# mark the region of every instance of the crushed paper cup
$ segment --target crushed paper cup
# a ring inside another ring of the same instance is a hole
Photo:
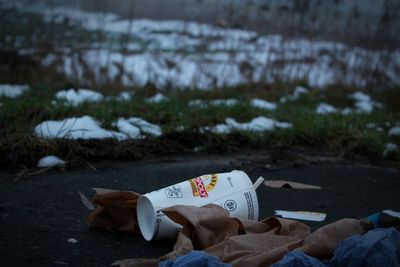
[[[169,219],[161,210],[176,205],[203,206],[209,204],[215,204],[221,206],[231,214],[229,216],[257,221],[259,212],[258,201],[255,188],[247,174],[241,171],[234,171],[227,173],[204,175],[155,191],[146,194],[139,197],[137,207],[137,213],[139,228],[144,238],[149,241],[154,239],[171,238],[175,238],[182,226]]]

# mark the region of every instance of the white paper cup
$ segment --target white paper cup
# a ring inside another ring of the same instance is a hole
[[[181,225],[175,223],[159,210],[176,205],[203,206],[210,203],[218,205],[230,212],[230,216],[257,221],[259,212],[257,196],[253,185],[247,174],[242,171],[233,171],[228,173],[204,175],[162,189],[148,193],[139,197],[137,207],[137,214],[139,227],[144,238],[149,241],[154,239],[171,238],[175,238],[182,227]]]

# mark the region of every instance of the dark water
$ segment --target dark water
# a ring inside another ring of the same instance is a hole
[[[167,0],[75,0],[71,1],[61,0],[46,1],[53,4],[65,4],[74,5],[83,9],[93,11],[103,11],[115,13],[125,18],[175,19],[186,20],[217,24],[224,26],[254,30],[264,34],[271,33],[278,33],[287,36],[297,36],[320,39],[336,40],[365,47],[378,48],[395,48],[400,40],[400,0],[284,0]]]

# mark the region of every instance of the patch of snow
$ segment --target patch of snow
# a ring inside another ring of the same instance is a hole
[[[57,121],[45,121],[36,126],[34,130],[36,135],[43,138],[47,138],[52,139],[56,138],[69,139],[99,139],[112,138],[120,140],[124,140],[127,138],[125,134],[117,132],[104,129],[100,127],[100,123],[89,116],[85,116],[78,118],[68,118],[63,120]]]
[[[18,97],[30,89],[29,85],[18,85],[4,84],[0,84],[0,97],[3,96],[10,98],[14,98]]]
[[[325,103],[321,103],[317,106],[316,113],[319,114],[328,114],[337,113],[338,111],[338,109],[331,105]]]
[[[288,96],[281,97],[280,100],[281,103],[285,103],[289,101],[293,101],[297,100],[300,96],[308,93],[310,91],[306,88],[301,86],[297,86],[292,94]]]
[[[388,143],[385,145],[385,149],[383,153],[385,157],[386,156],[387,156],[391,154],[396,153],[399,149],[398,145],[393,143]]]
[[[38,162],[37,166],[41,168],[44,168],[58,166],[64,166],[66,162],[57,157],[52,155],[50,155],[48,156],[42,157]]]
[[[192,100],[188,101],[187,105],[191,107],[206,107],[208,104],[208,102],[203,100],[197,99]]]
[[[212,127],[207,127],[203,128],[214,133],[229,133],[235,130],[249,131],[258,132],[270,131],[276,128],[289,128],[293,127],[292,124],[285,122],[279,122],[274,120],[270,118],[267,118],[263,116],[259,116],[246,123],[240,123],[236,121],[236,120],[232,118],[228,118],[225,120],[225,124],[219,124]]]
[[[374,109],[374,107],[382,107],[382,104],[377,102],[373,101],[370,96],[364,93],[360,92],[356,92],[351,95],[350,96],[351,99],[355,100],[355,104],[356,110],[358,113],[371,113]]]
[[[75,244],[79,242],[78,240],[73,238],[69,238],[68,240],[67,238],[67,242],[73,244]]]
[[[364,93],[360,92],[356,92],[354,93],[350,96],[353,100],[363,102],[369,102],[371,101],[371,97],[368,95]]]
[[[210,105],[215,106],[232,106],[237,104],[238,102],[238,100],[236,99],[213,99],[215,100],[210,100],[209,103]]]
[[[400,136],[400,126],[398,126],[390,128],[389,133],[388,131],[389,136]]]
[[[342,108],[341,114],[344,115],[348,115],[353,114],[354,110],[351,108],[347,107],[343,109]]]
[[[153,96],[146,99],[146,102],[151,103],[159,103],[164,102],[169,100],[170,99],[166,96],[160,93],[157,93],[157,94]]]
[[[297,86],[294,91],[293,94],[293,98],[294,96],[297,100],[298,97],[300,97],[300,95],[306,94],[310,91],[308,89],[302,86]]]
[[[223,99],[205,100],[196,99],[194,100],[190,100],[188,103],[189,106],[194,107],[199,107],[203,108],[209,106],[232,106],[237,104],[239,100],[235,99]]]
[[[85,102],[97,102],[102,101],[104,97],[103,96],[102,94],[88,89],[80,89],[76,90],[74,89],[71,89],[67,90],[63,90],[56,93],[55,97],[59,100],[76,107]]]
[[[131,92],[127,92],[128,91],[124,92],[121,92],[116,99],[120,101],[130,101],[132,99],[133,95],[133,93]]]
[[[254,99],[252,99],[250,103],[251,106],[257,108],[269,110],[276,110],[277,106],[275,103],[269,102],[265,100],[256,98]]]
[[[158,125],[154,124],[151,123],[141,118],[137,117],[132,117],[127,119],[123,118],[119,118],[114,124],[119,130],[121,132],[125,134],[130,138],[136,139],[139,138],[143,138],[143,134],[147,134],[155,136],[159,136],[162,135],[162,131],[160,127]]]
[[[370,129],[374,129],[379,132],[383,132],[383,128],[378,126],[377,124],[373,123],[368,123],[366,126],[366,128]]]
[[[160,89],[164,87],[211,89],[217,86],[233,86],[250,82],[271,83],[278,80],[285,80],[289,81],[306,80],[311,87],[323,87],[336,83],[340,83],[364,87],[367,83],[377,82],[370,73],[376,72],[386,76],[389,84],[398,84],[400,80],[398,72],[400,64],[400,49],[389,52],[368,50],[335,42],[309,40],[298,38],[287,38],[277,35],[261,35],[251,31],[223,28],[211,25],[186,21],[137,19],[133,20],[123,19],[114,14],[86,12],[79,9],[60,7],[49,8],[40,4],[17,1],[10,1],[18,10],[41,14],[45,20],[55,23],[62,23],[66,21],[72,25],[78,26],[90,31],[102,31],[108,36],[118,37],[124,34],[132,37],[132,41],[125,45],[131,53],[125,54],[117,51],[122,47],[107,47],[106,43],[97,43],[88,49],[75,51],[53,51],[43,58],[42,65],[54,63],[57,68],[68,76],[86,82],[88,77],[93,77],[98,82],[118,81],[126,85],[140,86],[150,81]],[[27,51],[23,41],[16,39],[14,46],[22,48],[21,53],[37,53],[34,51]]]

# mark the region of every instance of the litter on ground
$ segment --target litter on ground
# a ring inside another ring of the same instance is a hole
[[[319,222],[324,221],[326,217],[326,213],[315,212],[305,211],[291,211],[279,210],[275,210],[275,215],[280,216],[284,218],[299,220],[314,221]]]
[[[312,185],[296,182],[284,180],[266,180],[264,183],[264,185],[272,188],[284,188],[303,189],[316,189],[318,190],[323,189],[320,186]]]

